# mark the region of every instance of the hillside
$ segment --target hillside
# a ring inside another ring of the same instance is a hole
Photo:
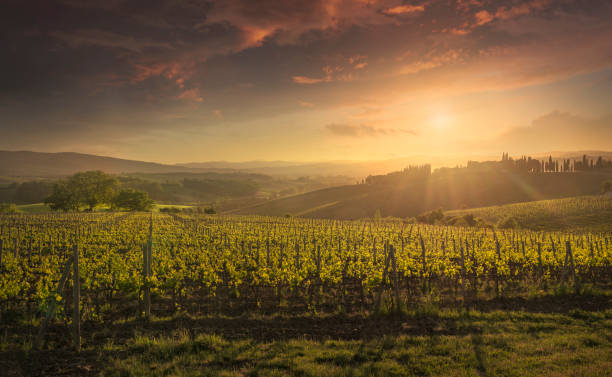
[[[471,214],[475,217],[486,221],[492,224],[496,224],[508,217],[515,219],[519,226],[527,229],[549,231],[576,230],[587,230],[592,232],[609,231],[612,227],[612,196],[606,195],[590,196],[520,203],[498,206],[485,207],[451,211],[445,213],[446,216],[462,216]]]
[[[159,173],[198,171],[199,170],[186,167],[123,159],[70,152],[54,153],[46,153],[26,151],[0,151],[0,176],[13,177],[38,177],[43,178],[69,175],[77,172],[91,170],[99,170],[113,174],[138,172],[143,173]]]
[[[521,202],[596,194],[600,192],[602,183],[612,177],[611,170],[554,174],[524,174],[490,171],[486,172],[462,169],[446,174],[434,174],[430,179],[399,185],[361,184],[329,188],[291,197],[283,198],[233,211],[231,213],[281,216],[288,214],[307,217],[350,219],[371,217],[379,210],[382,216],[407,217],[415,216],[423,212],[439,208],[446,210],[487,206]]]

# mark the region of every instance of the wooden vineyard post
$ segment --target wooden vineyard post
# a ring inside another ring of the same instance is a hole
[[[500,293],[499,276],[498,265],[501,261],[501,249],[499,241],[497,238],[496,234],[494,233],[495,244],[496,248],[496,253],[495,274],[495,292],[497,297],[501,296],[500,295]]]
[[[542,279],[543,277],[543,268],[542,261],[541,248],[541,244],[542,243],[538,242],[538,270],[539,278]]]
[[[465,282],[466,276],[465,262],[463,245],[460,241],[459,245],[460,245],[461,266],[461,273],[462,287],[463,301],[465,304],[466,298],[466,291]]]
[[[347,277],[348,269],[350,262],[350,254],[347,252],[346,258],[344,262],[342,273],[342,291],[343,303],[344,303],[343,307],[343,311],[347,314],[350,310],[349,305],[349,298],[347,294]],[[347,244],[347,250],[348,252],[348,242]]]
[[[316,261],[315,259],[316,265],[316,282],[317,286],[315,287],[316,299],[315,305],[317,310],[320,306],[320,298],[322,289],[321,270],[321,256],[320,245],[316,245]]]
[[[270,264],[270,242],[269,237],[266,241],[266,265],[269,269],[271,267]]]
[[[392,267],[393,276],[394,280],[395,306],[395,311],[399,314],[401,310],[400,302],[399,285],[399,281],[397,269],[397,263],[395,254],[395,250],[393,245],[390,245],[390,251]]]
[[[385,257],[385,266],[383,272],[381,283],[381,285],[377,296],[375,308],[375,312],[379,312],[381,302],[382,294],[384,287],[385,282],[389,266],[391,253],[389,252]]]
[[[143,268],[145,284],[143,295],[144,293],[145,316],[148,320],[150,317],[151,304],[150,293],[150,282],[151,270],[152,248],[152,233],[153,221],[151,213],[148,241],[143,250]]]
[[[422,252],[422,269],[423,289],[423,293],[426,293],[427,288],[426,279],[426,270],[427,266],[426,257],[426,251],[424,243],[422,236],[418,236],[420,237],[420,244]]]
[[[79,253],[78,246],[74,244],[73,251],[73,316],[74,344],[76,352],[79,352],[81,347],[80,332],[80,290],[79,267]]]
[[[295,253],[296,251],[295,258],[295,267],[298,272],[299,272],[300,268],[300,253],[299,242],[300,241],[296,240],[295,245]]]
[[[53,317],[57,305],[57,301],[54,296],[48,308],[42,325],[39,330],[39,332],[33,346],[34,349],[40,349],[45,331],[51,318]],[[70,268],[73,261],[70,258],[65,265],[55,293],[55,295],[60,295],[64,288],[66,282],[70,273]]]
[[[143,253],[143,278],[144,282],[143,287],[144,314],[148,320],[150,313],[150,290],[148,286],[149,282],[148,265],[148,245],[146,244],[142,247]]]
[[[373,255],[373,264],[376,265],[377,263],[377,255],[376,242],[376,238],[374,238],[373,243],[372,253]]]
[[[317,245],[316,248],[316,260],[315,258],[316,265],[317,277],[320,281],[321,265],[321,258],[320,245]]]
[[[566,262],[569,259],[569,271],[571,274],[574,283],[574,287],[577,293],[580,289],[580,283],[576,275],[574,260],[570,241],[566,241]]]

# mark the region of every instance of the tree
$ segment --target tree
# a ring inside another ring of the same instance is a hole
[[[608,180],[604,182],[603,181],[602,188],[602,193],[605,194],[609,192],[612,192],[612,180]]]
[[[43,181],[31,181],[27,182],[20,183],[17,187],[13,198],[16,203],[39,203],[44,201],[52,192],[53,185],[49,182]]]
[[[55,211],[60,210],[65,212],[70,211],[78,211],[80,205],[77,194],[74,189],[67,180],[62,180],[54,184],[51,195],[45,199],[45,204],[49,205],[50,208]]]
[[[82,206],[86,206],[89,211],[93,211],[95,207],[101,204],[110,204],[115,194],[118,183],[116,179],[100,171],[89,171],[76,174],[65,180],[57,182],[53,187],[51,195],[45,201],[53,210],[72,211],[78,211]]]
[[[151,209],[154,202],[151,200],[146,192],[139,191],[131,189],[124,189],[119,192],[112,200],[112,207],[118,209],[123,209],[131,211],[147,211]]]
[[[69,184],[74,187],[79,202],[87,206],[89,211],[92,211],[98,205],[106,203],[111,203],[116,191],[119,182],[114,178],[100,171],[89,171],[87,172],[77,173],[69,179]]]

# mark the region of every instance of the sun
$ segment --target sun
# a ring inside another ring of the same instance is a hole
[[[437,112],[432,115],[431,120],[431,124],[434,129],[439,130],[443,130],[447,128],[448,128],[452,121],[452,120],[449,114],[444,112]]]

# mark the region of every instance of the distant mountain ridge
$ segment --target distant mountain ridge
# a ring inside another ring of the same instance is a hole
[[[410,164],[418,164],[431,163],[433,167],[456,165],[459,158],[415,156],[374,161],[350,161],[346,160],[317,162],[279,161],[265,161],[261,160],[241,162],[216,161],[183,163],[173,165],[71,152],[51,153],[27,151],[0,151],[0,177],[48,178],[73,174],[80,171],[93,170],[100,170],[110,174],[131,173],[233,172],[237,171],[270,175],[291,176],[341,176],[363,178],[371,174],[383,174],[402,169]],[[608,159],[612,158],[612,152],[598,151],[576,151],[574,152],[554,152],[533,154],[532,157],[543,159],[551,155],[555,159],[580,159],[584,153],[591,157],[602,156]],[[466,163],[468,159],[479,161],[490,159],[498,159],[498,156],[481,156],[463,157],[462,164]]]
[[[70,175],[80,171],[99,170],[112,174],[127,173],[162,173],[199,171],[195,169],[179,166],[132,160],[70,152],[49,153],[26,151],[0,151],[0,176],[17,177],[35,177],[44,178]]]

